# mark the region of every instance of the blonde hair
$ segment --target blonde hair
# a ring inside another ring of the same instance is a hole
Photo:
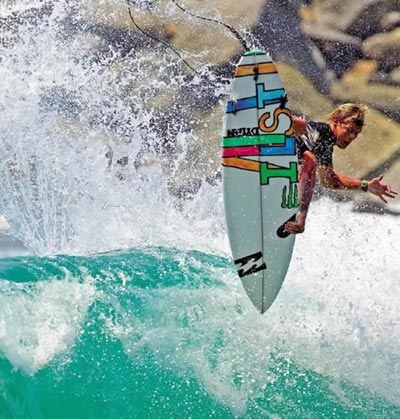
[[[355,121],[358,125],[362,126],[364,122],[365,114],[368,109],[366,105],[353,103],[347,103],[339,106],[330,114],[328,118],[328,122],[334,122],[338,123],[350,121]]]

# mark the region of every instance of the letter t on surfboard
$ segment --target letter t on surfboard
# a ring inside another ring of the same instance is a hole
[[[254,50],[245,53],[238,63],[225,113],[222,144],[222,161],[223,189],[226,224],[232,255],[237,271],[247,295],[258,310],[263,313],[271,306],[278,294],[286,275],[291,258],[295,239],[294,235],[282,234],[282,225],[296,214],[298,205],[298,161],[295,148],[295,137],[290,111],[286,105],[286,93],[275,65],[269,55],[263,51]]]

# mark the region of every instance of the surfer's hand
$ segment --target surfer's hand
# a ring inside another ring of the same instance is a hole
[[[384,202],[387,203],[386,197],[387,198],[395,198],[398,193],[398,192],[394,190],[387,184],[383,182],[382,183],[383,175],[380,176],[376,178],[375,178],[368,182],[368,191],[377,196]]]
[[[287,232],[293,234],[299,234],[304,232],[305,226],[305,225],[300,223],[296,221],[297,222],[286,222],[284,230]]]
[[[299,234],[304,232],[305,228],[307,213],[306,211],[299,211],[296,217],[296,221],[288,221],[285,225],[284,230],[289,233],[292,234]]]

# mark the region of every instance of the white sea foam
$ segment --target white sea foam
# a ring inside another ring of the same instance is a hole
[[[400,233],[400,222],[399,217],[352,213],[350,205],[334,204],[328,200],[323,200],[314,205],[306,233],[297,240],[294,256],[280,300],[271,314],[279,315],[289,344],[288,348],[307,367],[341,380],[345,379],[354,384],[364,386],[400,405],[400,383],[399,379],[400,357],[400,311],[398,306],[400,263],[398,256],[398,237]]]
[[[66,279],[64,280],[54,280],[32,283],[14,283],[0,279],[0,305],[1,309],[0,326],[0,351],[4,354],[14,367],[20,368],[29,374],[33,374],[45,366],[56,357],[69,351],[82,331],[87,310],[93,300],[95,293],[95,288],[89,283],[80,283]]]
[[[273,306],[262,316],[252,306],[234,272],[210,267],[207,276],[223,282],[225,287],[206,287],[196,290],[177,287],[143,292],[145,311],[141,317],[134,317],[131,311],[122,309],[118,324],[108,323],[112,334],[120,338],[133,362],[139,362],[144,353],[151,353],[158,364],[183,376],[194,375],[209,393],[226,405],[237,415],[245,414],[249,401],[262,396],[266,386],[277,379],[276,374],[286,374],[285,370],[273,372],[276,357],[283,357],[295,362],[301,368],[327,376],[332,383],[332,390],[340,395],[340,383],[345,381],[358,387],[362,387],[399,405],[400,317],[397,301],[399,286],[397,280],[400,267],[396,247],[400,227],[397,217],[352,213],[350,204],[339,204],[323,198],[312,206],[306,232],[297,238],[293,260],[282,290]],[[211,241],[208,253],[219,252]],[[187,258],[183,264],[193,265]],[[209,217],[210,226],[216,221]]]

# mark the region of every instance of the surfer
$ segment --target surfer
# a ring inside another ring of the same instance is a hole
[[[347,103],[339,106],[330,114],[326,123],[322,122],[308,121],[301,117],[293,116],[293,122],[296,135],[296,146],[300,164],[299,183],[300,200],[298,213],[295,221],[285,223],[285,229],[288,233],[295,234],[304,232],[308,210],[312,199],[317,173],[321,185],[327,188],[339,190],[355,190],[360,189],[378,196],[383,202],[387,203],[387,198],[395,198],[398,192],[392,189],[388,184],[384,183],[382,175],[371,180],[361,180],[338,174],[333,169],[333,153],[334,145],[344,150],[356,139],[362,130],[366,111],[366,106],[353,103]]]

